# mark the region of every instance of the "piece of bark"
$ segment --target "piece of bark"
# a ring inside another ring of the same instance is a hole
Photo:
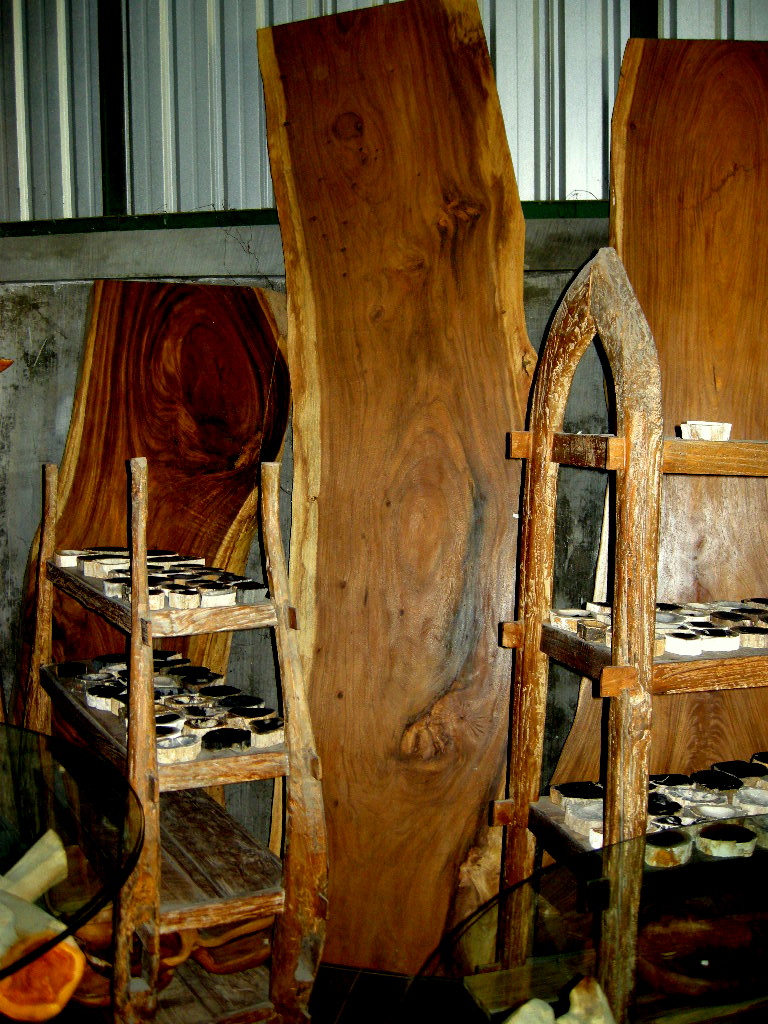
[[[616,1024],[615,1020],[605,995],[596,979],[589,977],[585,977],[576,984],[569,994],[569,1010],[563,1015],[557,1018],[558,1024]]]
[[[524,226],[491,67],[476,4],[470,0],[409,1],[277,27],[260,33],[272,173],[283,238],[289,306],[289,352],[295,401],[291,582],[301,628],[299,635],[324,778],[332,870],[326,959],[397,971],[415,971],[440,938],[456,895],[461,864],[468,851],[486,847],[487,806],[502,786],[511,654],[497,645],[497,624],[512,612],[520,464],[504,460],[506,432],[522,428],[535,356],[526,334],[522,303]]]
[[[599,984],[594,978],[587,977],[581,979],[572,989],[569,995],[569,1010],[564,1014],[556,1018],[554,1011],[549,1003],[537,998],[531,999],[505,1019],[504,1024],[570,1024],[617,1024],[605,996]]]
[[[53,886],[67,878],[68,868],[66,853],[61,839],[53,829],[48,829],[4,875],[0,876],[0,890],[33,903]]]
[[[535,997],[516,1010],[505,1020],[504,1024],[554,1024],[556,1017],[550,1004]]]

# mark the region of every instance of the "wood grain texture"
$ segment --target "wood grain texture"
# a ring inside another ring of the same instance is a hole
[[[734,439],[765,440],[768,436],[768,365],[764,357],[764,340],[768,331],[768,225],[765,198],[768,182],[768,43],[629,40],[613,119],[611,235],[655,337],[661,366],[665,434],[670,435],[682,420],[701,419],[732,422]],[[768,501],[766,480],[707,477],[665,477],[661,527],[658,600],[668,601],[748,598],[768,592],[768,529],[765,512]],[[768,691],[764,689],[657,697],[654,701],[651,770],[690,771],[730,757],[745,757],[768,744]],[[596,777],[595,739],[599,716],[580,718],[582,703],[553,780]]]
[[[485,863],[488,804],[502,785],[511,655],[497,646],[497,625],[513,611],[519,466],[504,461],[506,431],[522,427],[535,357],[525,331],[522,304],[523,220],[481,23],[474,0],[410,0],[393,5],[265,30],[258,39],[268,112],[270,157],[284,244],[289,305],[289,352],[295,400],[292,583],[301,625],[300,641],[324,778],[331,872],[326,960],[412,972],[439,940],[463,880],[468,880],[465,910],[472,906],[474,871]]]
[[[310,996],[324,947],[328,909],[328,848],[321,766],[317,752],[298,644],[279,518],[280,466],[276,463],[265,463],[262,468],[262,525],[268,583],[277,619],[275,638],[280,666],[283,706],[290,771],[285,779],[283,864],[284,912],[276,922],[273,936],[270,993],[276,1009],[285,1021],[303,1021],[307,1015]]]
[[[94,284],[91,313],[67,442],[60,469],[58,548],[127,544],[125,460],[140,454],[150,459],[148,547],[176,549],[206,557],[208,562],[242,572],[255,530],[259,462],[279,455],[287,421],[289,397],[288,370],[279,347],[285,297],[256,289],[182,284],[113,281]],[[53,658],[82,657],[123,647],[125,638],[69,598],[56,595],[54,612]],[[203,636],[187,643],[189,656],[215,670],[226,669],[230,638]],[[33,586],[29,582],[24,617],[29,624]],[[34,542],[29,565],[34,564],[38,541]],[[19,678],[26,679],[25,656]],[[24,694],[16,699],[17,714]]]
[[[664,445],[664,473],[676,474],[735,475],[750,473],[756,477],[768,475],[768,443],[761,441],[732,441],[726,442],[714,441],[694,441],[674,439],[666,439]]]

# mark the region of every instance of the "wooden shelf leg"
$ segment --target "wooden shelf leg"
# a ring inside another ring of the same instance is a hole
[[[35,631],[26,690],[26,700],[23,717],[23,725],[30,729],[47,734],[51,733],[51,709],[50,700],[40,683],[40,666],[51,662],[53,598],[53,587],[48,577],[47,562],[54,557],[56,538],[58,474],[57,465],[48,463],[43,467],[43,512],[38,553]]]
[[[597,976],[617,1021],[625,1020],[634,990],[638,921],[644,862],[644,844],[640,842],[626,842],[604,847],[603,871],[609,882],[608,906],[603,913],[598,957]]]
[[[534,906],[534,895],[530,887],[524,884],[514,889],[502,903],[497,934],[497,953],[502,969],[507,969],[524,964],[529,955],[532,946]],[[515,878],[527,878],[532,874],[535,856],[536,841],[532,832],[526,826],[512,825],[506,829],[505,842],[505,862]]]
[[[263,463],[262,468],[262,523],[268,581],[277,616],[275,635],[286,716],[288,746],[292,753],[290,774],[285,781],[286,839],[283,852],[285,909],[275,922],[270,981],[270,997],[281,1019],[287,1024],[309,1021],[308,1002],[321,957],[325,938],[327,906],[327,849],[325,820],[322,797],[320,763],[315,748],[296,637],[295,621],[290,604],[288,577],[279,524],[279,463]]]
[[[120,1024],[133,1024],[154,1015],[156,1009],[160,949],[159,917],[160,849],[159,786],[153,713],[153,658],[151,629],[144,629],[148,614],[146,555],[146,530],[148,493],[147,464],[144,458],[130,460],[131,506],[130,538],[132,573],[129,712],[132,725],[128,732],[127,755],[127,777],[138,797],[144,813],[144,842],[137,866],[121,892],[116,905],[115,936],[115,966],[113,996],[115,1019]],[[142,975],[134,978],[131,973],[131,956],[136,935],[140,940],[142,951]]]

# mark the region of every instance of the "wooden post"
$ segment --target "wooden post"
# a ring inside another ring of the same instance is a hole
[[[46,463],[43,468],[43,520],[40,533],[36,578],[37,597],[36,601],[34,642],[30,658],[23,719],[23,724],[28,728],[47,734],[51,732],[51,713],[50,700],[40,684],[40,666],[51,662],[51,632],[53,593],[53,586],[48,578],[47,562],[54,557],[56,543],[58,471],[56,464]]]
[[[115,903],[115,962],[113,984],[114,1018],[122,1024],[133,1024],[154,1014],[157,1003],[157,979],[159,967],[159,895],[160,873],[159,789],[154,715],[152,634],[148,608],[146,542],[148,491],[146,458],[130,459],[131,518],[130,525],[131,571],[131,627],[129,713],[131,724],[127,738],[127,778],[138,797],[144,813],[144,842],[138,863]],[[140,933],[143,951],[143,977],[131,978],[131,955],[135,932]]]
[[[263,536],[269,587],[277,618],[276,639],[279,655],[287,744],[292,756],[286,781],[286,820],[283,856],[284,913],[276,919],[269,993],[276,1008],[287,1020],[304,1020],[308,1014],[308,1002],[324,945],[327,908],[328,865],[320,764],[315,745],[292,618],[286,566],[279,521],[279,463],[263,463],[261,472]]]

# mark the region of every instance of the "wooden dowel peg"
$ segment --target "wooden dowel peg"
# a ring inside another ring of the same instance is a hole
[[[510,459],[525,459],[530,458],[532,447],[532,434],[528,431],[511,431],[508,436],[508,448],[507,457]]]
[[[599,682],[599,692],[601,697],[616,697],[624,690],[634,688],[637,683],[637,670],[631,666],[623,666],[607,665],[602,670]]]
[[[523,638],[523,625],[522,621],[509,621],[500,623],[499,630],[499,643],[502,648],[509,649],[514,649],[522,646]]]
[[[491,804],[491,809],[490,822],[491,826],[508,826],[512,824],[514,819],[514,801],[510,798],[493,801]]]

